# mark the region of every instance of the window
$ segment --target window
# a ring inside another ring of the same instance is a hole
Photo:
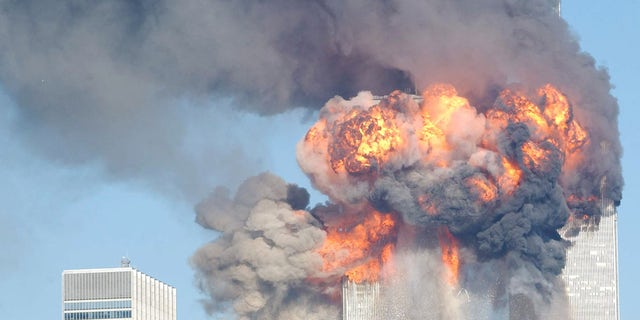
[[[131,318],[131,310],[120,310],[116,311],[102,311],[90,312],[86,312],[64,313],[64,320],[83,320],[88,319],[86,320],[97,319],[112,319]]]

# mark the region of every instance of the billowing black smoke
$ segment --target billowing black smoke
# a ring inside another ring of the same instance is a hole
[[[424,232],[432,232],[439,225],[446,225],[453,235],[457,237],[465,247],[472,248],[476,258],[481,262],[497,263],[507,256],[509,263],[501,275],[492,275],[496,278],[509,278],[510,284],[523,282],[528,284],[523,287],[527,295],[536,297],[541,302],[536,306],[543,307],[549,303],[556,291],[555,284],[564,267],[568,242],[560,238],[558,230],[565,225],[570,213],[564,198],[563,189],[559,184],[559,167],[554,167],[538,173],[525,172],[518,188],[510,195],[485,203],[478,203],[478,196],[465,182],[470,177],[486,175],[478,168],[463,162],[451,168],[424,167],[420,165],[389,174],[376,181],[369,200],[381,210],[392,210],[402,214],[406,222],[426,227]],[[434,214],[423,209],[418,201],[421,197],[430,199]],[[479,279],[473,275],[467,278],[464,286],[475,287],[474,281],[484,282],[488,279]],[[511,152],[518,153],[520,145],[513,143]],[[562,162],[556,161],[553,166],[558,166]]]

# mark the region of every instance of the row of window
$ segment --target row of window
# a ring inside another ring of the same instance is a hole
[[[64,302],[64,310],[81,310],[104,309],[114,309],[131,308],[132,304],[131,300],[122,300],[102,301],[80,302]]]
[[[98,299],[107,298],[131,298],[132,282],[132,274],[130,270],[128,271],[119,271],[72,273],[63,273],[63,299],[68,301],[73,300]]]
[[[97,319],[114,319],[131,318],[131,310],[124,310],[120,311],[105,311],[91,312],[69,313],[64,313],[64,320],[74,320]]]

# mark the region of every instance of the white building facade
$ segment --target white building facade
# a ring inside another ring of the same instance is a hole
[[[607,199],[601,199],[602,216],[596,222],[593,217],[589,222],[582,226],[580,232],[577,236],[571,237],[565,235],[565,239],[570,240],[572,244],[567,253],[567,260],[562,276],[564,280],[569,301],[571,318],[575,320],[619,320],[618,244],[617,227],[617,216],[613,202]]]
[[[349,280],[345,277],[342,283],[342,320],[375,320],[382,319],[380,307],[381,289],[380,282],[368,282],[358,283]]]
[[[123,320],[176,320],[176,289],[124,264],[123,267],[117,268],[66,270],[62,272],[62,320],[106,319]]]

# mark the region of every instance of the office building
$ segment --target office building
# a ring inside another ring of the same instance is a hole
[[[618,265],[617,215],[613,201],[602,197],[600,201],[602,216],[589,218],[580,228],[580,233],[576,235],[565,233],[564,238],[572,242],[572,247],[568,249],[566,265],[562,277],[565,282],[566,290],[570,304],[570,313],[573,320],[619,320]],[[601,186],[603,189],[606,179],[603,179]]]
[[[131,320],[176,320],[176,289],[129,266],[129,261],[123,258],[121,267],[114,268],[68,270],[62,272],[62,320],[106,319]]]

